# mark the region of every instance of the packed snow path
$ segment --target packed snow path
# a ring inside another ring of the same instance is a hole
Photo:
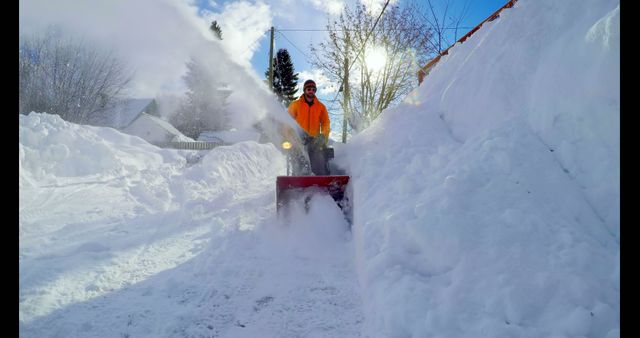
[[[25,337],[104,337],[108,336],[233,337],[358,337],[363,318],[348,233],[343,232],[346,223],[328,224],[310,216],[305,224],[284,224],[275,220],[265,221],[255,230],[220,230],[210,242],[211,248],[168,270],[158,271],[174,262],[180,261],[180,254],[187,256],[203,242],[202,237],[212,235],[201,229],[161,237],[158,231],[150,231],[149,238],[140,248],[105,266],[85,269],[84,273],[68,273],[74,277],[59,278],[55,283],[25,279],[27,285],[20,299],[31,298],[32,312],[50,299],[65,299],[75,292],[86,294],[101,289],[97,284],[110,285],[113,289],[99,296],[67,305],[25,323],[22,331]],[[43,270],[42,264],[63,265],[62,260],[51,256],[22,261],[25,270]],[[313,205],[311,212],[324,213],[331,212],[331,200],[320,198]],[[74,254],[78,256],[83,248],[88,255],[110,250],[97,244],[81,246]],[[103,232],[105,239],[118,236],[115,228]],[[82,234],[75,232],[72,236],[91,236],[90,232]],[[242,216],[227,219],[239,223]],[[45,291],[44,285],[56,286]],[[214,223],[223,219],[214,217]]]
[[[136,139],[104,129],[68,124],[53,116],[33,114],[22,122],[44,125],[48,132],[35,135],[27,129],[21,129],[20,227],[20,335],[24,337],[359,337],[363,320],[362,307],[354,264],[353,241],[341,211],[329,196],[315,196],[307,214],[297,205],[287,221],[277,219],[275,213],[275,176],[284,166],[274,146],[250,142],[212,150],[197,164],[186,163],[187,152],[159,149],[143,143],[131,148],[119,144],[102,148],[93,144],[100,161],[70,153],[68,159],[73,165],[63,169],[64,161],[57,162],[58,167],[47,167],[47,156],[55,156],[55,151],[31,151],[51,142],[48,137],[67,138],[67,149],[81,148],[69,138],[76,137],[78,143],[110,143],[114,136],[136,144]],[[69,167],[85,169],[83,175],[71,175]],[[92,140],[95,132],[105,139]]]

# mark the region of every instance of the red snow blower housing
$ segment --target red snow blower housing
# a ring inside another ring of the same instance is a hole
[[[327,146],[323,134],[313,138],[304,133],[297,145],[285,138],[281,146],[286,155],[287,161],[287,176],[278,176],[276,182],[276,193],[277,211],[280,216],[292,200],[304,199],[306,205],[309,201],[312,193],[327,193],[333,198],[344,213],[347,220],[351,222],[351,207],[349,200],[351,195],[347,189],[350,177],[329,161],[334,158],[334,149]]]

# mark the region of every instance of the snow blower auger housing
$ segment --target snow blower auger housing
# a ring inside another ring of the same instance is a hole
[[[278,176],[276,182],[276,196],[278,212],[293,198],[300,195],[300,192],[310,188],[316,188],[327,192],[336,202],[343,209],[348,206],[348,197],[345,196],[346,192],[346,188],[350,177],[345,175],[324,175],[320,176]]]
[[[308,138],[302,141],[303,147],[296,147],[287,141],[283,141],[282,148],[286,152],[287,164],[287,176],[278,176],[276,180],[276,204],[278,216],[282,215],[290,202],[304,199],[305,207],[313,193],[328,193],[342,210],[347,221],[351,222],[350,192],[347,190],[350,177],[329,162],[334,156],[334,149],[324,145],[323,139],[315,140]],[[304,150],[308,150],[309,157],[301,156]],[[314,146],[315,141],[315,150],[309,148]]]

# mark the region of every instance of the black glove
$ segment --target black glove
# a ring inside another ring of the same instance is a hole
[[[325,145],[325,137],[323,134],[319,134],[319,135],[313,138],[312,140],[312,144],[314,148],[320,149],[324,147]]]
[[[303,145],[308,145],[312,143],[313,141],[313,137],[305,133],[301,138]]]

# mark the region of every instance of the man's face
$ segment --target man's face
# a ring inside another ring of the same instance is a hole
[[[310,86],[305,88],[304,93],[307,98],[311,99],[315,97],[316,89],[317,91],[316,87],[312,87]]]

